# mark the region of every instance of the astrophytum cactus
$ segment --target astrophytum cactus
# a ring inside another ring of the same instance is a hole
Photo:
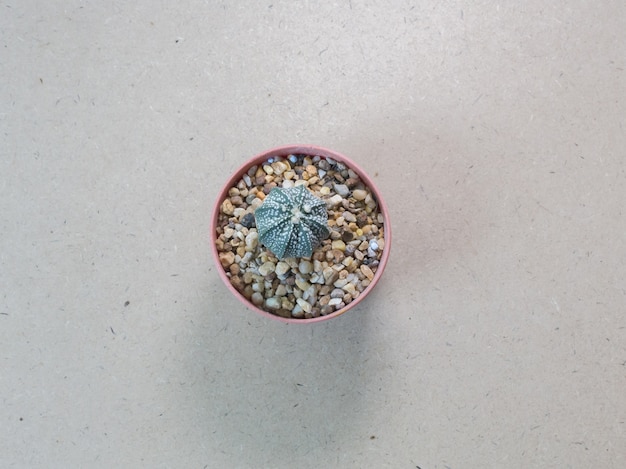
[[[328,220],[325,202],[315,196],[302,185],[289,188],[275,188],[267,195],[262,204],[255,211],[256,226],[258,231],[259,241],[275,254],[280,259],[292,257],[311,257],[313,250],[331,234],[327,224]]]

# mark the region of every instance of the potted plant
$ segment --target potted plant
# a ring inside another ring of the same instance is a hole
[[[211,219],[211,248],[220,276],[228,288],[249,308],[264,316],[290,323],[308,323],[326,320],[344,313],[358,304],[375,286],[382,274],[389,257],[391,234],[388,209],[373,182],[353,161],[334,151],[311,145],[288,145],[262,152],[241,166],[224,185],[216,200]]]

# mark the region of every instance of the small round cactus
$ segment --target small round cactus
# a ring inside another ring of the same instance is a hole
[[[325,202],[315,196],[301,184],[291,188],[274,188],[267,196],[261,206],[256,209],[255,216],[259,240],[263,244],[279,258],[298,257],[311,257],[313,250],[331,234],[327,224],[328,220]]]

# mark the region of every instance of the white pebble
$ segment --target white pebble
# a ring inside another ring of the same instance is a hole
[[[241,264],[246,265],[249,263],[252,257],[252,252],[246,252],[242,259],[241,260]]]
[[[280,299],[275,297],[271,297],[271,298],[266,299],[265,304],[266,308],[271,309],[279,309],[281,305]]]
[[[349,192],[349,188],[344,184],[336,184],[336,182],[333,186],[336,193],[341,196],[344,197],[348,196]]]
[[[245,250],[249,252],[251,252],[255,250],[258,245],[258,232],[256,231],[250,231],[246,237],[245,240]]]
[[[299,263],[298,270],[299,270],[301,274],[308,274],[312,272],[313,268],[313,266],[311,262],[306,260],[304,260]]]
[[[344,278],[345,279],[338,279],[338,280],[334,282],[333,286],[337,288],[343,288],[348,282],[348,280]]]
[[[342,196],[338,195],[340,194],[335,194],[335,195],[326,200],[327,205],[332,208],[340,204],[343,200]]]
[[[311,312],[311,304],[301,298],[300,298],[298,299],[297,300],[297,305],[301,307],[304,312],[307,313]]]
[[[354,214],[353,213],[348,211],[344,211],[342,215],[343,215],[344,220],[349,223],[354,222],[356,222],[356,218]]]

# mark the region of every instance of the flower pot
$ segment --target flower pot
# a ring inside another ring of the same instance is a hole
[[[263,316],[284,322],[301,324],[318,322],[334,318],[357,306],[372,291],[382,275],[390,254],[391,230],[388,209],[373,181],[357,164],[340,153],[313,145],[286,145],[262,152],[243,164],[226,182],[217,196],[212,215],[210,233],[211,249],[219,275],[229,290],[248,308]],[[277,259],[264,245],[254,245],[255,236],[249,234],[255,230],[253,213],[274,185],[286,187],[303,184],[327,203],[332,236],[316,249],[310,258]],[[300,317],[289,317],[290,313]]]

